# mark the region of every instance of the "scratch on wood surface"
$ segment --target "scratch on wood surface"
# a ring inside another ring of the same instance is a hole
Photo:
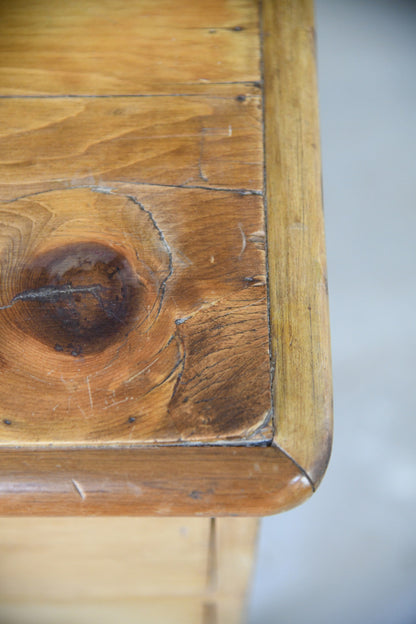
[[[130,400],[130,397],[125,397],[125,398],[107,405],[102,408],[104,410],[108,410],[106,409],[112,408],[121,404],[125,403],[125,402]]]
[[[202,166],[203,156],[204,147],[205,133],[205,128],[202,128],[201,134],[200,145],[199,157],[198,164],[199,175],[202,180],[206,182],[209,182],[208,178],[207,178],[203,172]]]
[[[77,404],[77,406],[85,419],[87,419],[87,416],[85,412],[79,404]]]
[[[92,396],[91,389],[89,380],[89,376],[87,376],[86,379],[86,383],[88,391],[90,405],[92,412],[94,409]]]
[[[135,373],[127,379],[125,383],[130,383],[143,374],[149,370],[150,370],[153,365],[159,360],[161,356],[161,352],[159,352],[156,356],[147,366]]]
[[[254,244],[256,248],[264,250],[265,248],[265,232],[263,231],[255,231],[249,235],[248,239],[250,243]]]
[[[81,485],[74,479],[71,480],[75,490],[81,498],[83,500],[87,499],[86,498],[86,494]]]
[[[127,476],[125,483],[131,492],[137,496],[141,496],[143,495],[143,491],[141,487],[132,481],[131,481],[129,477]]]
[[[242,256],[246,248],[247,243],[246,241],[246,237],[241,223],[238,223],[238,227],[240,231],[242,239],[242,245],[241,250],[238,257],[240,259]]]

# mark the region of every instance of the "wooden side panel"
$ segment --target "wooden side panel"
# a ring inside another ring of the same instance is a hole
[[[269,0],[264,2],[263,11],[266,178],[268,225],[270,303],[273,360],[275,364],[274,393],[277,428],[275,443],[291,456],[305,471],[315,487],[321,480],[328,462],[332,436],[332,394],[327,282],[321,179],[313,16],[313,6],[311,0]]]
[[[257,3],[251,0],[196,2],[192,0],[170,0],[130,2],[123,0],[78,0],[68,3],[57,3],[52,0],[1,2],[0,15],[0,94],[62,94],[115,95],[124,94],[195,93],[211,83],[255,82],[260,80]]]
[[[17,518],[0,520],[0,593],[2,600],[15,601],[21,599],[37,601],[50,600],[64,601],[77,600],[101,600],[128,599],[141,596],[164,595],[198,595],[206,589],[210,529],[208,520],[193,519],[93,518]]]
[[[83,603],[51,602],[46,604],[37,602],[15,603],[4,603],[0,608],[1,624],[113,624],[117,622],[124,624],[159,624],[163,623],[176,624],[220,624],[218,620],[208,621],[206,614],[206,605],[201,599],[185,597],[167,598],[158,596],[151,598],[142,598],[138,600],[127,600],[122,602],[106,601],[95,602],[87,601]],[[222,621],[227,624],[226,620]]]
[[[220,518],[217,524],[217,547],[218,551],[217,560],[218,573],[216,579],[218,594],[224,598],[217,601],[218,605],[218,623],[228,624],[228,622],[238,624],[244,621],[247,607],[248,589],[250,585],[255,560],[259,523],[258,519]],[[227,597],[232,596],[233,601],[227,601]]]
[[[11,518],[0,520],[0,619],[3,624],[15,624],[105,622],[177,622],[184,624],[239,624],[242,620],[250,575],[254,559],[257,521],[248,519],[205,519],[59,518]]]

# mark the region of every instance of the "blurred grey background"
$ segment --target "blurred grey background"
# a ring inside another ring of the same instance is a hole
[[[416,624],[416,255],[416,3],[402,0],[316,0],[316,17],[325,211],[330,293],[335,409],[334,450],[326,477],[316,495],[301,507],[263,521],[259,547],[259,556],[250,603],[249,624]]]

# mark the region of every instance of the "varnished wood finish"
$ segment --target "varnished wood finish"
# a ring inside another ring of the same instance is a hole
[[[275,444],[282,448],[300,465],[316,487],[324,474],[330,454],[332,435],[332,389],[329,332],[327,279],[322,201],[319,129],[315,59],[315,38],[312,1],[307,0],[271,0],[264,3],[263,14],[265,122],[266,185],[268,222],[268,246],[272,351],[275,367],[273,384],[276,419]]]
[[[287,510],[305,500],[313,491],[310,482],[298,467],[281,451],[273,447],[197,447],[79,449],[22,450],[3,449],[0,455],[0,503],[2,515],[82,515],[219,516],[227,515],[256,516]]]
[[[257,521],[250,519],[225,518],[220,520],[199,519],[87,518],[2,518],[0,522],[0,619],[3,624],[64,624],[120,621],[124,624],[143,622],[147,624],[164,622],[186,624],[240,624],[248,585],[257,532]]]
[[[285,510],[307,498],[321,479],[328,458],[330,441],[330,372],[311,7],[310,2],[274,0],[201,3],[164,1],[71,3],[60,9],[50,0],[34,3],[19,0],[1,21],[0,140],[1,367],[0,479],[0,513],[4,515],[260,515]],[[208,603],[205,613],[207,622],[214,611]]]
[[[215,190],[235,191],[236,197],[254,194],[261,195],[263,182],[262,109],[261,92],[257,87],[255,95],[247,95],[246,84],[233,85],[233,93],[226,96],[217,93],[217,87],[212,87],[211,95],[188,97],[32,98],[0,98],[0,199],[8,200],[42,191],[73,188],[79,186],[112,186],[113,182],[145,183],[166,189],[166,198],[170,187],[200,187],[214,190],[207,197],[216,200]],[[241,234],[239,240],[239,252],[241,248]]]
[[[230,440],[251,443],[267,440],[272,436],[264,246],[258,230],[263,227],[262,201],[258,196],[222,192],[211,194],[199,189],[171,189],[117,184],[109,189],[76,188],[37,194],[3,204],[0,215],[2,268],[0,347],[2,366],[0,444],[87,444],[101,446],[106,443],[216,442]],[[244,231],[248,242],[241,246]]]
[[[219,82],[221,94],[234,83],[252,83],[261,80],[258,11],[257,2],[246,0],[196,2],[192,0],[182,0],[179,7],[176,0],[128,2],[124,0],[75,0],[70,3],[59,3],[49,0],[1,2],[0,23],[0,93],[11,95],[60,95],[64,94],[113,95],[141,95],[195,93],[206,89],[215,94]]]

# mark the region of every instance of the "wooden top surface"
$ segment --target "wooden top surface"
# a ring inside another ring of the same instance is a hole
[[[309,3],[237,1],[199,2],[149,1],[75,2],[58,7],[49,0],[34,3],[18,0],[0,18],[0,43],[0,513],[122,513],[181,514],[268,513],[295,505],[314,490],[326,467],[330,445],[331,398],[325,263],[320,191],[319,146],[312,38],[313,17]],[[198,472],[189,494],[181,461]],[[103,486],[95,461],[106,467],[107,487]],[[120,485],[128,472],[137,489]],[[238,502],[226,499],[244,486]],[[143,460],[151,472],[143,486]],[[102,483],[98,499],[87,492]],[[170,485],[169,503],[159,494]]]

